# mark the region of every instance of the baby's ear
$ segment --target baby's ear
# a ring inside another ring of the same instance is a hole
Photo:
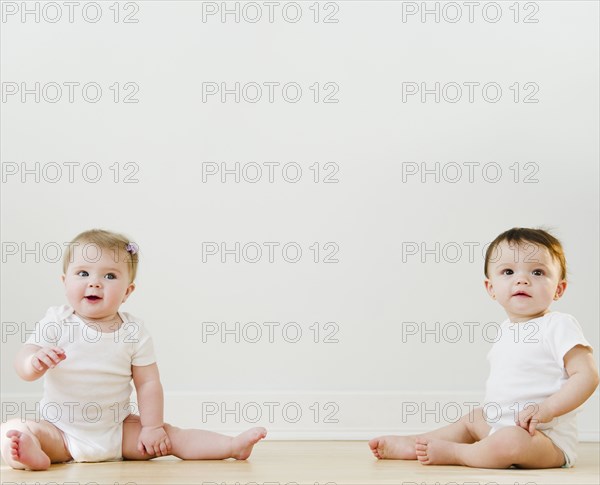
[[[495,299],[495,293],[491,282],[489,279],[485,279],[484,282],[484,283],[486,290],[490,296],[491,298]]]
[[[562,280],[557,286],[554,297],[554,300],[559,300],[564,294],[566,290],[567,285],[567,281],[566,280]]]
[[[64,285],[66,277],[64,274],[61,276],[61,280]]]
[[[122,301],[123,303],[127,300],[130,295],[135,289],[135,284],[133,283],[131,283],[126,290],[126,292]]]

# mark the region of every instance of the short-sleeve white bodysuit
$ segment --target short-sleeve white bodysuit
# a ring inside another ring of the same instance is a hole
[[[492,428],[490,435],[502,427],[515,426],[515,418],[526,405],[532,403],[540,403],[559,390],[568,379],[563,360],[566,353],[577,345],[591,347],[583,334],[581,326],[572,315],[558,312],[550,312],[543,316],[526,322],[512,323],[508,320],[501,324],[497,341],[493,345],[487,356],[491,367],[490,374],[486,384],[484,415],[488,423]],[[547,435],[565,454],[565,467],[571,467],[576,461],[577,430],[576,415],[578,408],[547,423],[539,424],[537,429]]]
[[[99,328],[85,322],[76,315],[70,306],[50,307],[43,319],[38,322],[34,333],[26,343],[42,346],[59,346],[65,350],[66,358],[54,368],[48,370],[44,376],[44,393],[40,405],[41,417],[55,425],[64,433],[68,448],[75,462],[91,462],[117,460],[122,459],[122,423],[132,410],[130,400],[132,389],[132,365],[143,366],[154,363],[155,359],[152,341],[142,321],[125,312],[118,312],[123,323],[115,332],[101,332]]]

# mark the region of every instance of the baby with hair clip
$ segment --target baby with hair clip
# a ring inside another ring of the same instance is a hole
[[[139,248],[122,235],[102,230],[91,230],[79,234],[69,245],[64,259],[62,280],[65,287],[68,305],[50,308],[18,354],[15,363],[16,372],[23,380],[32,381],[44,377],[44,393],[40,404],[41,420],[12,420],[2,425],[1,439],[2,457],[14,469],[46,470],[52,463],[126,460],[144,460],[167,455],[192,460],[234,458],[242,461],[249,457],[255,444],[267,435],[263,427],[252,428],[234,437],[197,429],[182,429],[163,422],[163,391],[151,338],[142,321],[119,309],[135,289],[134,283],[139,259]],[[132,381],[136,389],[139,415],[134,414],[131,401]]]

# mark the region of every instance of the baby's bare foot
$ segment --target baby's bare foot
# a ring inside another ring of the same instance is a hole
[[[255,444],[267,435],[267,430],[262,427],[256,427],[248,430],[233,438],[232,451],[232,457],[238,460],[246,460],[250,455]]]
[[[415,451],[415,436],[397,436],[389,435],[375,438],[369,441],[369,445],[374,456],[379,459],[394,459],[413,460],[417,459]]]
[[[456,449],[457,443],[448,441],[435,439],[417,438],[415,446],[415,452],[420,463],[426,465],[443,465],[460,464],[457,458]]]
[[[9,430],[6,435],[11,440],[10,445],[11,456],[7,461],[15,463],[8,463],[14,468],[24,468],[32,470],[45,470],[49,468],[51,463],[50,459],[42,450],[38,443],[28,434],[15,430]],[[23,465],[22,467],[18,465]]]

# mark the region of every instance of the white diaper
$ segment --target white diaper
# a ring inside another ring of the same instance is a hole
[[[102,432],[90,433],[87,430],[83,433],[75,432],[73,428],[67,429],[60,428],[61,423],[54,423],[62,431],[65,438],[67,448],[72,456],[74,462],[91,462],[114,461],[122,460],[122,422]]]
[[[565,433],[561,428],[552,428],[544,430],[539,430],[544,434],[563,452],[565,459],[565,464],[561,467],[565,468],[569,468],[573,466],[577,458],[576,450],[577,444],[577,438],[572,436],[570,433]]]

